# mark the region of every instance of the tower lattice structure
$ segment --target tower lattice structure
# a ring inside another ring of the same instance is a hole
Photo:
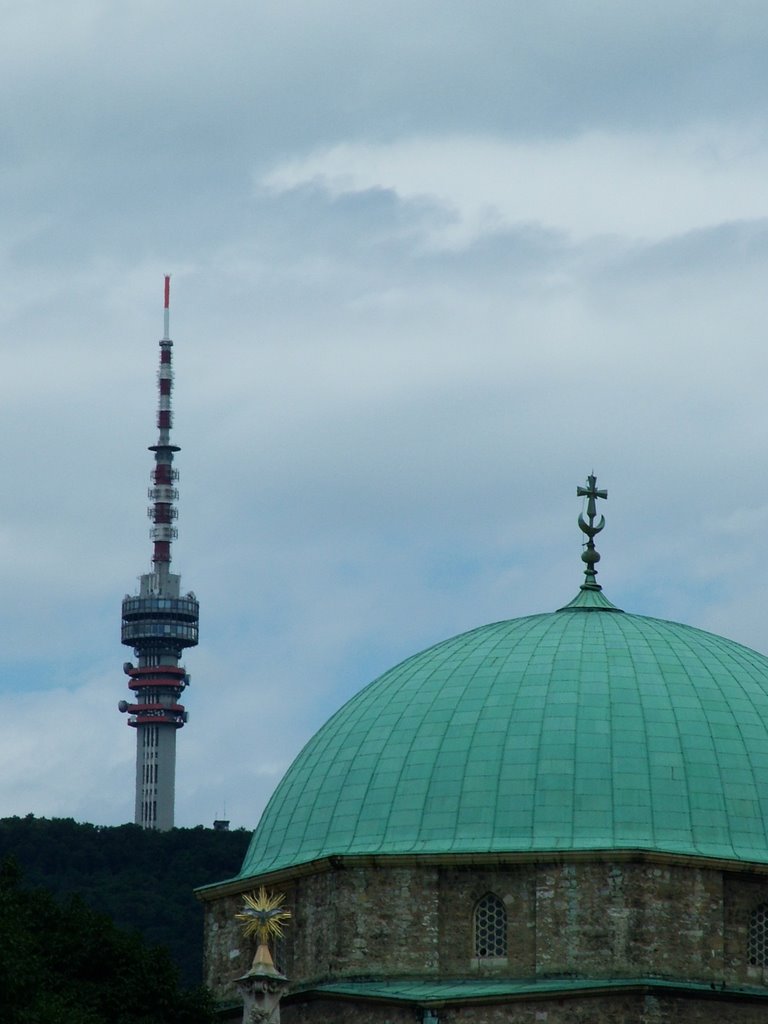
[[[137,743],[135,797],[135,822],[145,828],[167,830],[174,826],[176,735],[189,718],[179,698],[189,683],[189,676],[180,662],[184,649],[198,644],[199,603],[192,592],[181,595],[181,576],[171,572],[171,543],[176,537],[178,471],[173,466],[174,454],[181,449],[170,441],[172,422],[172,342],[169,336],[169,306],[170,278],[166,275],[164,291],[164,333],[160,341],[159,396],[157,417],[158,441],[148,449],[155,454],[148,496],[151,502],[147,513],[151,520],[150,537],[153,543],[152,571],[141,575],[138,596],[126,595],[122,603],[121,643],[133,648],[138,664],[127,662],[123,665],[135,703],[119,701],[119,711],[129,713],[128,724],[136,729]]]

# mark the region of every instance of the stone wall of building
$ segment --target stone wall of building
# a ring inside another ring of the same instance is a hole
[[[765,945],[768,952],[768,876],[744,871],[727,871],[680,862],[647,862],[638,860],[506,862],[492,867],[456,863],[443,867],[425,862],[390,867],[343,860],[313,875],[298,876],[279,885],[293,914],[279,966],[290,977],[290,993],[323,981],[356,978],[478,979],[492,977],[522,980],[547,977],[628,978],[658,977],[717,985],[768,986],[768,970],[748,961],[750,917],[757,906],[766,905]],[[248,970],[255,948],[243,938],[234,917],[243,903],[237,895],[206,904],[206,982],[220,999],[233,998],[232,979]],[[473,938],[474,908],[487,892],[499,896],[507,911],[508,956],[485,960],[476,957]],[[689,1002],[670,1021],[710,1021],[706,1002],[698,1018]],[[564,1000],[563,1013],[577,1014],[580,1000]],[[583,1018],[547,1016],[530,1020],[562,1022]],[[476,1017],[477,1024],[495,1024],[496,1017]],[[322,1021],[306,1003],[307,1020]],[[539,1011],[554,1014],[554,1003]],[[527,1016],[502,1018],[528,1022]],[[465,1024],[475,1024],[475,1017],[464,1017]],[[448,1009],[440,1015],[449,1024]]]
[[[295,957],[290,969],[295,977],[314,978],[331,977],[340,978],[364,975],[437,975],[439,968],[438,945],[438,872],[436,867],[379,869],[343,866],[328,875],[331,901],[334,909],[336,941],[327,959]],[[328,906],[316,901],[311,904],[311,913],[306,916],[306,928],[322,932]],[[313,888],[313,880],[304,879],[306,889]]]
[[[471,867],[440,870],[440,974],[449,976],[466,974],[526,977],[553,975],[686,977],[706,981],[724,978],[724,899],[722,871],[679,865],[663,865],[638,862],[511,863],[488,871]],[[508,914],[508,956],[506,960],[485,963],[473,961],[473,913],[476,902],[488,891],[502,898]],[[738,910],[743,920],[749,918],[746,905]],[[742,948],[746,949],[745,932],[741,933]]]
[[[383,870],[339,865],[331,870],[296,879],[292,884],[278,886],[293,917],[285,933],[284,957],[275,958],[294,984],[365,975],[436,975],[438,970],[438,888],[436,868],[398,868]],[[255,941],[243,939],[235,916],[242,907],[241,895],[227,897],[205,904],[205,982],[221,1000],[232,998],[235,991],[231,980],[248,970],[255,950]]]
[[[293,1003],[281,1007],[281,1024],[338,1024],[422,1024],[422,1015],[414,1013],[414,1007],[386,1004],[367,1004],[361,1009],[360,1005],[344,1000],[323,1000]]]
[[[239,994],[232,982],[234,978],[241,976],[250,968],[255,949],[248,940],[244,939],[233,916],[242,909],[242,898],[238,896],[227,896],[204,904],[204,967],[203,982],[213,992],[216,999],[225,1002],[239,999]]]
[[[670,976],[708,981],[722,976],[723,954],[722,880],[720,871],[682,866],[625,862],[569,863],[536,867],[536,973],[602,977]]]

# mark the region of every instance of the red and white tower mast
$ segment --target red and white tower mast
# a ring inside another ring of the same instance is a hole
[[[127,662],[123,666],[136,702],[119,701],[119,711],[129,713],[128,724],[137,730],[135,822],[146,828],[166,830],[174,826],[176,733],[187,721],[187,713],[179,699],[190,677],[179,663],[184,649],[198,644],[198,601],[193,593],[180,595],[180,576],[170,572],[172,540],[178,535],[175,527],[178,471],[173,467],[174,454],[181,449],[169,441],[172,424],[172,342],[169,336],[169,309],[170,277],[165,275],[164,298],[164,334],[160,341],[159,400],[157,417],[158,441],[148,449],[154,453],[155,464],[148,493],[151,503],[148,514],[152,522],[150,536],[153,543],[152,570],[140,576],[139,596],[126,596],[122,603],[121,642],[133,648],[138,664]]]

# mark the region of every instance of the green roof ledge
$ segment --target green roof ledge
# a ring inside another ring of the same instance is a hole
[[[581,558],[585,565],[585,582],[581,585],[579,594],[570,602],[557,611],[596,611],[623,612],[603,595],[601,586],[597,581],[597,571],[596,566],[601,557],[594,544],[594,537],[604,529],[606,519],[601,513],[599,522],[595,522],[597,515],[596,499],[607,500],[608,491],[597,487],[597,479],[593,472],[587,478],[587,487],[577,486],[577,496],[587,498],[586,510],[588,521],[584,519],[583,512],[578,516],[578,525],[587,538]]]

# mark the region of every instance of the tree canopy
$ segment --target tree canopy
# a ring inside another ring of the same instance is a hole
[[[179,986],[178,973],[167,951],[147,945],[137,934],[129,934],[117,928],[105,914],[96,912],[75,896],[59,902],[47,891],[27,888],[21,882],[21,870],[11,858],[0,866],[0,1002],[3,1024],[210,1024],[213,1020],[212,1002],[205,990],[185,991]]]
[[[199,828],[155,832],[132,825],[105,827],[77,823],[70,819],[46,819],[30,816],[0,819],[0,859],[12,855],[21,867],[26,884],[43,886],[60,898],[77,895],[87,907],[108,916],[121,928],[138,931],[147,943],[168,948],[186,985],[199,985],[202,975],[203,921],[202,908],[192,893],[195,887],[230,877],[238,872],[250,837],[244,829],[230,832]]]

